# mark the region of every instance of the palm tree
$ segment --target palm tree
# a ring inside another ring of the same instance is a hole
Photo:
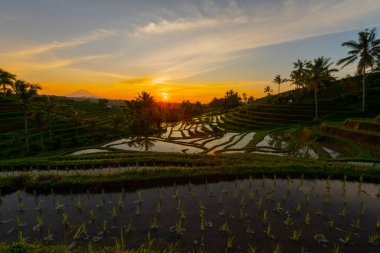
[[[154,104],[155,100],[153,96],[150,95],[150,93],[143,91],[140,93],[138,93],[138,98],[137,96],[136,101],[142,105],[142,107],[146,107],[144,108],[150,107]]]
[[[0,85],[4,86],[3,87],[3,93],[6,94],[7,88],[7,86],[12,86],[14,83],[16,79],[16,77],[15,75],[1,69],[0,70]]]
[[[292,83],[293,84],[297,87],[295,88],[301,88],[305,86],[305,68],[308,62],[306,60],[302,60],[298,59],[297,61],[293,63],[293,70],[290,75]]]
[[[116,114],[116,113],[112,115],[111,118],[113,125],[113,129],[115,132],[119,132],[120,126],[124,121],[124,117],[122,115],[118,114]]]
[[[242,95],[244,103],[247,103],[247,99],[248,99],[247,95],[244,91],[244,93],[242,93]]]
[[[148,130],[148,122],[149,118],[151,118],[153,113],[153,109],[152,108],[155,102],[155,101],[154,97],[150,95],[150,93],[143,91],[140,93],[138,93],[138,97],[136,99],[138,110],[139,117],[142,117],[144,124],[143,122],[144,128],[144,132]]]
[[[380,39],[376,39],[376,31],[374,27],[371,31],[367,29],[359,33],[358,41],[351,40],[346,42],[343,42],[342,45],[347,47],[351,50],[348,53],[349,56],[338,61],[337,65],[345,64],[341,67],[343,68],[348,65],[357,61],[358,61],[357,69],[357,73],[363,75],[362,80],[362,97],[363,95],[362,104],[362,112],[366,111],[365,110],[365,88],[366,68],[370,67],[371,69],[375,66],[375,62],[380,56]]]
[[[99,122],[97,118],[95,117],[90,117],[86,119],[85,118],[85,123],[88,124],[89,128],[89,132],[92,133],[94,133],[97,128],[99,128]]]
[[[81,119],[82,113],[79,111],[75,110],[74,109],[71,113],[69,120],[74,124],[75,128],[76,139],[78,136],[78,127],[82,122],[82,117]]]
[[[42,148],[44,148],[43,136],[43,132],[48,126],[48,121],[46,113],[41,111],[34,114],[34,120],[37,124],[40,134],[40,143]]]
[[[264,93],[267,93],[267,96],[272,95],[270,94],[274,91],[269,87],[271,86],[266,86],[264,89]]]
[[[24,115],[25,137],[25,141],[26,151],[28,154],[29,150],[29,146],[28,125],[28,110],[31,98],[37,95],[37,91],[42,88],[39,85],[35,84],[31,84],[21,80],[16,80],[13,86],[14,91],[18,98],[21,102],[23,106]]]
[[[47,96],[47,99],[44,106],[44,109],[47,114],[47,123],[49,132],[49,136],[52,137],[51,120],[52,113],[57,112],[60,104],[59,103],[56,99],[52,98],[49,97],[51,96]]]
[[[283,79],[282,80],[281,75],[277,75],[273,81],[272,82],[278,85],[278,95],[280,92],[280,85],[283,83],[287,82],[289,80],[285,78]]]
[[[330,62],[330,58],[326,58],[322,56],[313,60],[312,62],[308,62],[306,66],[306,79],[308,83],[310,88],[314,90],[315,108],[315,120],[319,120],[318,111],[318,98],[317,100],[318,87],[325,85],[327,81],[330,81],[335,79],[332,75],[332,73],[338,71],[337,69],[332,69],[330,68],[333,63],[334,62]]]

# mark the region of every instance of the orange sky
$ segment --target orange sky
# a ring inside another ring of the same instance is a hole
[[[265,86],[269,84],[276,93],[278,88],[271,82],[278,73],[283,77],[288,77],[297,58],[309,60],[322,56],[331,57],[333,63],[347,55],[347,50],[341,46],[342,42],[357,38],[357,33],[366,28],[379,27],[380,0],[347,0],[333,1],[329,0],[309,1],[300,0],[280,1],[253,1],[185,0],[165,1],[149,0],[101,1],[91,4],[84,0],[69,1],[34,0],[30,1],[2,1],[0,11],[1,30],[0,67],[17,75],[19,79],[41,84],[43,94],[65,95],[83,89],[102,97],[118,99],[131,99],[143,90],[149,92],[161,101],[165,92],[169,102],[179,102],[186,100],[208,102],[214,97],[222,97],[229,88],[256,98],[261,97]],[[340,76],[354,73],[354,65],[336,74]],[[290,88],[285,84],[282,91]]]

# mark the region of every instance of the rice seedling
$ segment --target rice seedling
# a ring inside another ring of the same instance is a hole
[[[138,204],[136,207],[135,214],[139,216],[141,213],[141,204]]]
[[[95,214],[93,209],[90,209],[89,211],[89,215],[91,223],[94,223],[95,219]]]
[[[220,231],[223,233],[229,234],[231,232],[230,227],[228,221],[225,221],[224,224],[223,222],[219,228],[219,232]]]
[[[249,191],[249,199],[252,201],[254,198],[254,191],[250,190],[252,191]]]
[[[323,211],[320,207],[318,207],[315,213],[319,216],[322,216],[324,212]]]
[[[217,213],[221,216],[224,217],[225,215],[225,208],[224,207]]]
[[[299,200],[298,200],[296,205],[295,210],[297,213],[300,213],[301,209],[301,204]]]
[[[306,225],[310,225],[311,224],[311,220],[309,211],[307,211],[305,215],[305,223]]]
[[[44,224],[43,217],[40,215],[38,215],[37,218],[37,226],[36,224],[33,228],[33,231],[37,231],[39,232],[43,226]]]
[[[341,253],[342,252],[340,248],[340,247],[335,244],[334,245],[332,251],[334,253]]]
[[[273,210],[278,213],[281,213],[283,209],[281,206],[281,202],[279,201],[277,201],[276,204],[275,208]]]
[[[156,230],[159,228],[159,224],[157,219],[155,215],[154,217],[151,224],[150,228],[155,231]]]
[[[264,231],[264,232],[267,236],[268,238],[275,239],[274,235],[272,234],[271,225],[269,222],[267,226]]]
[[[331,229],[333,229],[334,228],[335,220],[331,218],[332,219],[330,219],[327,221],[323,223],[326,225]]]
[[[107,220],[104,220],[103,222],[102,229],[102,233],[105,234],[106,234],[108,230],[107,229]]]
[[[380,235],[379,235],[375,232],[374,232],[370,234],[368,238],[368,243],[373,246],[376,245],[377,241],[380,239]]]
[[[56,200],[55,203],[55,210],[59,211],[62,210],[65,205],[66,204],[62,204],[59,200]]]
[[[360,215],[363,216],[364,216],[366,209],[364,205],[362,205],[360,209]]]
[[[42,210],[42,206],[41,201],[40,202],[38,199],[37,204],[36,210],[38,210],[40,214]]]
[[[360,230],[361,226],[361,222],[360,217],[358,218],[355,220],[354,219],[350,225],[352,227],[356,229],[356,230]]]
[[[340,211],[338,215],[344,217],[346,217],[348,215],[348,211],[346,206],[344,206]]]
[[[291,234],[290,239],[294,241],[299,241],[299,240],[302,235],[302,230],[293,230]]]
[[[47,232],[47,236],[43,238],[44,241],[49,242],[53,240],[53,234],[51,232],[51,228],[49,227]]]
[[[132,219],[130,219],[128,225],[126,229],[126,233],[130,233],[134,231],[133,222],[132,224]]]
[[[104,198],[99,198],[97,202],[96,208],[97,206],[100,210],[104,205]]]
[[[376,228],[379,229],[380,229],[380,218],[377,218],[376,224]]]
[[[263,223],[267,223],[268,221],[268,214],[267,210],[265,210],[263,211],[263,215],[262,219]]]
[[[186,230],[187,229],[183,228],[182,223],[182,219],[179,219],[174,226],[172,226],[169,230],[170,232],[174,232],[178,235],[176,236],[182,236]]]
[[[205,220],[203,216],[201,217],[200,226],[200,231],[203,233],[205,230]]]
[[[142,195],[142,191],[140,190],[136,193],[138,194],[138,198],[135,202],[134,200],[134,203],[137,203],[141,205],[141,204],[143,201]]]
[[[112,212],[112,220],[116,221],[117,219],[117,211],[115,207],[113,207]]]
[[[339,241],[344,244],[349,244],[351,240],[351,233],[346,233],[344,237],[345,238],[339,238]]]
[[[256,253],[257,252],[256,247],[253,246],[249,244],[248,247],[248,253]]]
[[[67,228],[68,226],[68,214],[67,213],[63,213],[62,216],[62,222],[64,226],[64,228]]]
[[[246,233],[251,236],[252,235],[256,232],[251,228],[251,224],[249,223],[246,229]]]
[[[226,251],[227,252],[231,249],[233,248],[234,238],[234,236],[230,235],[227,240]]]
[[[314,236],[314,240],[318,243],[324,245],[327,243],[328,243],[328,241],[325,236],[326,235],[321,234],[317,234],[315,235]]]
[[[271,193],[266,193],[266,198],[267,202],[272,202],[274,197],[275,196]]]
[[[121,196],[119,196],[118,200],[118,204],[119,208],[122,208],[124,206],[124,202],[123,199],[124,199],[123,195]]]
[[[76,202],[75,207],[78,209],[80,213],[82,212],[82,208],[81,199],[82,198],[78,197]]]
[[[273,253],[281,253],[282,251],[281,247],[278,243],[275,245],[273,245]]]
[[[24,212],[25,210],[22,200],[20,202],[19,200],[18,207],[18,211],[20,212]]]
[[[73,240],[82,239],[87,240],[89,237],[87,230],[86,225],[84,222],[77,230],[74,235],[73,238]]]
[[[287,228],[291,227],[294,223],[293,218],[289,215],[291,214],[287,214],[287,216],[285,220],[284,219],[284,223]]]
[[[257,206],[260,211],[261,208],[263,203],[262,202],[262,197],[260,196],[259,200],[257,202]]]
[[[287,191],[290,191],[292,186],[291,181],[289,175],[287,178]]]

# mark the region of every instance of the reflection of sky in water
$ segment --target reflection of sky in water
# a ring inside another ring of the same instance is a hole
[[[187,153],[198,153],[203,151],[202,149],[191,146],[182,145],[178,144],[172,143],[156,140],[149,140],[148,142],[144,141],[140,143],[134,142],[136,143],[121,144],[112,146],[112,148],[121,149],[121,150],[138,151],[144,151],[165,152]]]
[[[186,217],[183,221],[183,226],[186,230],[182,241],[184,249],[194,249],[193,240],[199,240],[200,208],[200,200],[205,206],[205,220],[213,222],[213,227],[206,229],[205,245],[206,249],[218,252],[224,251],[226,236],[219,231],[220,226],[227,220],[234,236],[236,245],[240,245],[243,252],[247,252],[248,243],[255,242],[255,246],[264,252],[272,252],[273,243],[278,243],[289,252],[298,252],[301,244],[310,252],[320,253],[329,252],[334,243],[339,244],[339,240],[348,232],[354,233],[355,229],[351,227],[352,221],[360,217],[361,221],[360,237],[352,236],[354,244],[344,248],[344,253],[369,252],[368,235],[376,230],[376,221],[379,215],[380,200],[375,197],[379,185],[363,184],[362,189],[370,195],[358,191],[358,183],[347,182],[346,189],[348,217],[344,218],[338,215],[344,205],[343,200],[343,185],[341,181],[330,180],[329,204],[324,204],[323,196],[326,192],[326,180],[308,180],[290,179],[291,186],[288,192],[287,179],[277,179],[275,185],[273,180],[259,177],[251,181],[247,179],[195,185],[177,185],[178,198],[184,206]],[[3,196],[0,205],[1,214],[0,221],[12,220],[1,225],[0,236],[2,241],[18,241],[17,229],[8,234],[6,233],[17,226],[15,220],[18,216],[26,225],[22,227],[23,233],[30,241],[41,240],[46,236],[48,226],[54,235],[54,242],[62,243],[65,237],[62,222],[62,212],[67,213],[70,226],[74,232],[82,224],[86,224],[90,240],[102,230],[103,221],[108,220],[108,236],[101,239],[96,245],[114,245],[114,237],[120,236],[120,226],[126,226],[131,219],[135,230],[125,238],[128,247],[137,247],[146,241],[146,237],[152,223],[152,218],[156,217],[160,225],[159,229],[153,235],[172,243],[178,239],[174,234],[168,231],[179,219],[178,202],[173,196],[175,192],[173,186],[161,187],[159,191],[155,184],[151,184],[152,188],[142,189],[141,215],[136,215],[138,195],[136,191],[126,192],[122,199],[123,207],[119,207],[118,203],[123,194],[119,192],[100,194],[56,194],[53,198],[51,194],[37,196],[37,200],[41,201],[43,219],[45,226],[41,233],[31,231],[40,212],[36,209],[37,203],[32,194],[20,193],[26,212],[15,212],[18,208],[17,193]],[[269,239],[262,232],[264,224],[262,220],[263,209],[267,211],[275,240]],[[329,241],[327,249],[318,245],[312,237],[318,233],[323,233]],[[292,242],[289,237],[293,229],[303,228],[303,234],[299,243]],[[242,221],[238,219],[241,200],[245,202],[244,213],[248,215]],[[288,212],[295,224],[287,229],[283,222]],[[331,229],[323,223],[333,218],[335,226],[343,230]],[[94,224],[89,223],[89,212],[92,208],[96,216]],[[306,227],[304,221],[306,211],[310,213],[311,225]],[[74,206],[78,198],[82,199],[82,213]],[[365,216],[360,216],[360,204],[362,200],[366,209]],[[281,201],[282,212],[278,213],[274,211],[277,201]],[[255,232],[251,237],[247,235],[246,230],[248,223]],[[56,200],[65,205],[61,211],[55,210]],[[115,206],[118,220],[112,221],[112,210]],[[301,212],[297,214],[295,207],[299,201],[301,205]],[[308,191],[310,195],[310,202],[307,206],[305,195]],[[161,213],[156,212],[159,199],[161,203]],[[316,215],[317,208],[322,208],[323,215]],[[262,207],[259,211],[257,203],[262,198]],[[223,209],[225,210],[225,217],[217,214]],[[272,194],[273,201],[267,201],[268,194]],[[104,207],[97,206],[104,197]],[[71,236],[68,240],[69,245],[73,240]],[[78,239],[78,243],[85,242]]]

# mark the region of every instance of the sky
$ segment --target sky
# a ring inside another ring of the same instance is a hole
[[[366,28],[380,28],[380,0],[186,0],[0,0],[0,67],[15,74],[21,79],[43,86],[42,94],[64,95],[80,89],[85,89],[101,97],[117,99],[132,99],[142,90],[150,92],[158,100],[177,102],[185,100],[208,102],[214,97],[221,97],[229,88],[261,98],[265,86],[269,85],[277,92],[276,86],[271,82],[278,73],[285,78],[292,70],[292,63],[298,59],[311,59],[321,56],[331,57],[334,62],[346,56],[348,50],[340,46],[342,42],[357,38],[357,33]],[[337,78],[355,73],[355,65],[339,71]],[[286,90],[294,87],[287,84],[281,90]]]

